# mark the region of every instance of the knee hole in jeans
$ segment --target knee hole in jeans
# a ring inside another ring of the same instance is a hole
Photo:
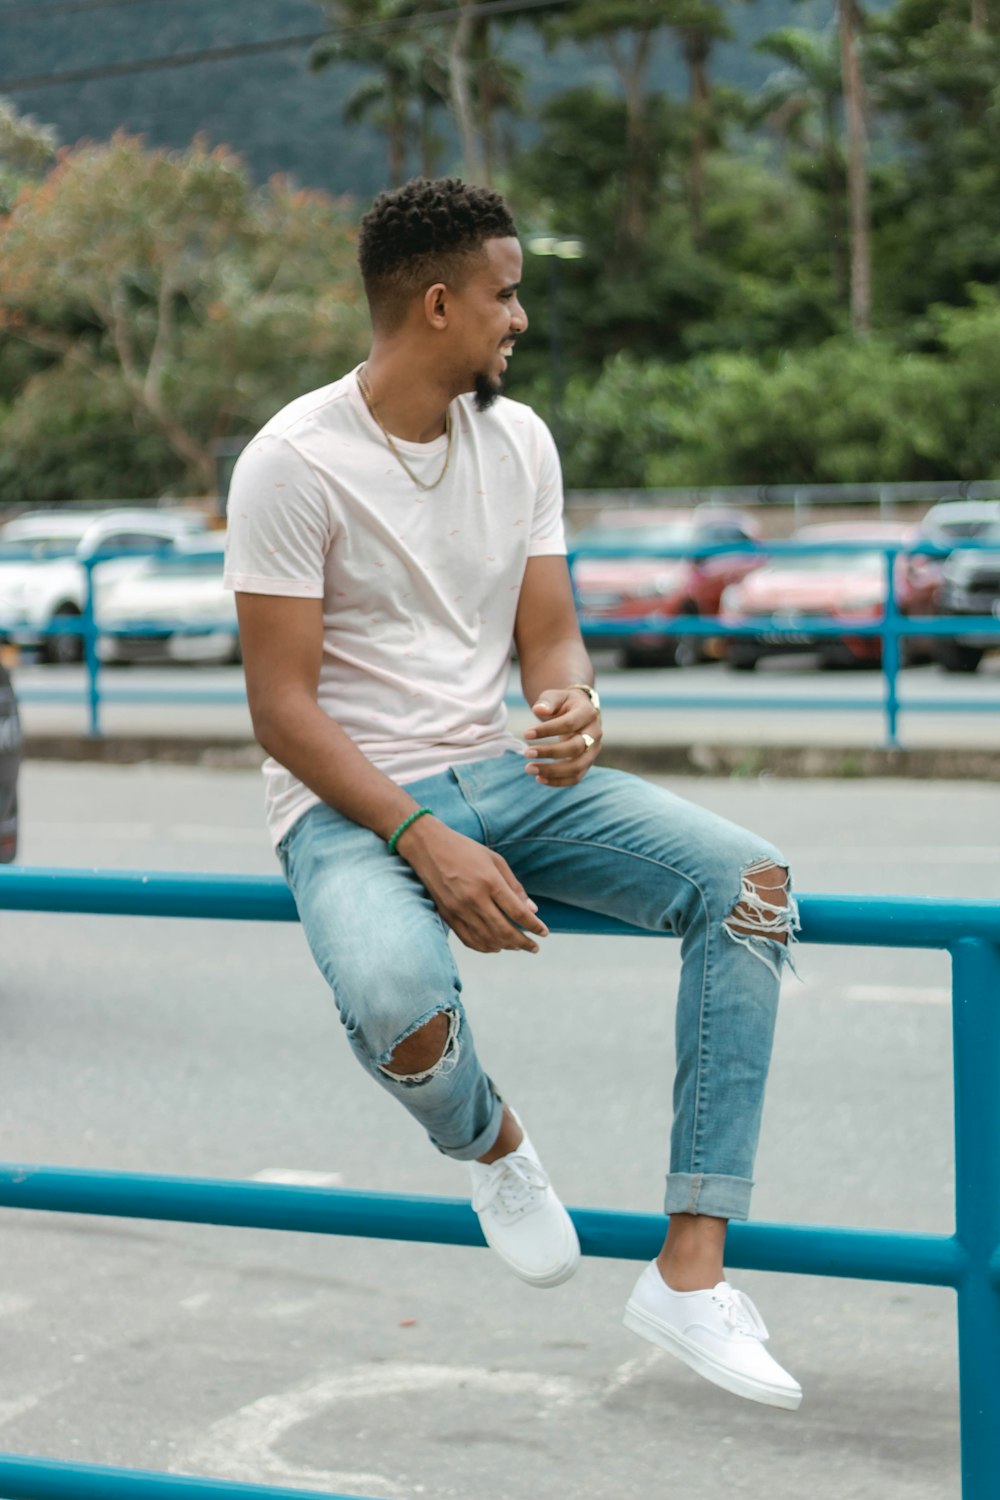
[[[773,943],[786,950],[783,957],[790,962],[787,951],[799,926],[797,907],[788,890],[789,869],[778,864],[767,855],[746,865],[741,872],[741,887],[736,903],[722,925],[731,939],[751,951],[777,974],[778,970],[767,951],[768,944]]]
[[[379,1063],[379,1069],[386,1076],[404,1086],[413,1087],[453,1071],[458,1061],[460,1049],[459,1035],[460,1019],[458,1012],[453,1010],[442,1010],[416,1026],[393,1046],[386,1061]]]

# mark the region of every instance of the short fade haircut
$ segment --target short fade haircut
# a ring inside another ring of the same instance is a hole
[[[517,237],[516,225],[503,198],[491,189],[468,185],[459,178],[414,178],[397,189],[381,193],[360,222],[359,263],[374,326],[389,332],[402,322],[412,299],[438,281],[460,286],[469,273],[469,260],[491,238]]]

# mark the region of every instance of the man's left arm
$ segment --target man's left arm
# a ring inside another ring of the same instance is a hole
[[[539,722],[524,732],[529,747],[527,768],[544,786],[572,786],[579,782],[600,753],[602,732],[600,713],[581,684],[593,684],[594,672],[579,630],[567,562],[563,555],[541,555],[528,558],[519,598],[514,632],[524,696]]]

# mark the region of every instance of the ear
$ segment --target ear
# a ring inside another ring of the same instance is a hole
[[[448,290],[446,284],[442,282],[438,282],[429,287],[424,294],[423,303],[424,314],[427,321],[431,326],[437,329],[443,329],[447,327],[448,317]]]

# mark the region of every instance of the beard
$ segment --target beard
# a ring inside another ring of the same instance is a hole
[[[474,406],[476,411],[482,413],[488,411],[502,394],[502,383],[499,378],[493,379],[484,373],[479,373],[475,376],[474,391]]]

